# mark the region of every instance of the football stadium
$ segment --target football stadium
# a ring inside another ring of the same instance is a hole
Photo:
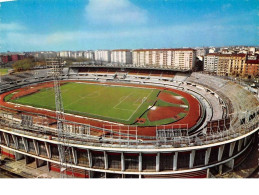
[[[221,177],[239,169],[245,161],[250,158],[257,146],[257,134],[259,126],[259,105],[258,96],[250,86],[225,77],[220,77],[202,73],[186,71],[165,70],[160,68],[152,68],[125,66],[121,67],[117,66],[81,64],[75,64],[68,67],[62,68],[58,83],[53,77],[54,70],[50,67],[43,69],[34,70],[3,76],[0,88],[0,100],[1,104],[0,119],[0,144],[1,154],[16,161],[20,161],[27,165],[35,164],[37,169],[43,169],[47,172],[61,172],[68,177],[93,178],[200,178]],[[59,130],[60,124],[57,115],[61,109],[63,115],[62,124],[64,131],[61,137]],[[57,95],[61,95],[60,99],[62,107],[57,107]],[[55,92],[57,85],[60,93]]]

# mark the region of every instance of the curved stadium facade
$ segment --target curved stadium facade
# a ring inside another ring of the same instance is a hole
[[[251,92],[249,86],[226,79],[201,73],[179,72],[158,69],[126,68],[86,65],[75,65],[63,70],[61,89],[72,84],[91,85],[98,86],[99,94],[94,94],[93,98],[107,105],[107,117],[101,116],[89,109],[84,115],[78,106],[78,110],[66,107],[70,101],[80,101],[80,98],[68,91],[69,99],[63,96],[65,111],[66,142],[69,146],[71,158],[64,172],[68,175],[76,177],[97,178],[155,178],[159,177],[178,178],[203,178],[216,176],[232,170],[240,165],[251,153],[256,143],[259,124],[259,105],[258,96]],[[26,104],[26,98],[31,98],[39,93],[42,98],[44,92],[53,87],[53,78],[49,75],[50,69],[43,69],[4,77],[1,87],[0,146],[2,155],[8,156],[16,160],[25,159],[26,163],[36,162],[37,167],[47,166],[50,171],[60,171],[60,154],[62,143],[58,137],[56,115],[53,106],[43,107],[40,101],[35,101],[33,105]],[[120,91],[116,91],[117,96],[113,97],[107,102],[101,99],[109,98],[107,86],[124,88]],[[117,115],[118,111],[108,112],[118,108],[130,111],[125,117],[126,121],[117,120],[125,116]],[[130,100],[137,105],[131,112],[127,104]],[[116,100],[118,105],[108,108],[111,100]],[[151,90],[158,90],[153,99],[149,95]],[[139,89],[146,91],[143,97],[135,91]],[[127,91],[134,87],[134,91]]]

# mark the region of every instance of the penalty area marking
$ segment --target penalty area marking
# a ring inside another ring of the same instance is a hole
[[[143,103],[147,100],[154,90],[153,88],[152,90],[149,94],[143,102],[142,100],[142,102],[137,108],[135,111],[136,112],[133,112],[131,116],[126,120],[128,120],[133,116]]]
[[[125,109],[117,108],[117,106],[118,106],[123,102],[129,97],[131,96],[133,92],[132,91],[129,95],[125,96],[124,95],[124,99],[122,96],[123,99],[119,101],[120,102],[116,104],[113,108],[114,109],[126,110],[131,111],[135,111],[133,110]]]

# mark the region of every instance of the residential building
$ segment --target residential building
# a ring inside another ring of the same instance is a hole
[[[107,62],[111,62],[111,51],[109,50],[97,50],[94,52],[95,60],[96,61]]]
[[[185,49],[141,49],[133,50],[133,65],[137,66],[154,67],[170,69],[185,70],[192,70],[195,64],[196,56],[196,51],[193,49],[187,48],[183,48]]]
[[[228,75],[228,71],[229,63],[230,55],[220,55],[219,53],[218,58],[218,62],[216,71],[217,75],[221,76],[225,76]]]
[[[204,71],[213,73],[217,73],[218,64],[219,58],[219,54],[215,53],[211,53],[207,54],[204,58]]]
[[[246,59],[245,77],[246,76],[248,78],[253,78],[257,77],[258,79],[259,75],[259,55],[248,55]]]
[[[241,77],[245,77],[245,73],[246,59],[246,54],[232,54],[234,55],[229,55],[229,64],[227,73],[229,77],[230,76]]]
[[[111,61],[112,63],[125,64],[132,64],[132,52],[131,50],[123,49],[120,49],[116,50],[112,50],[111,53]]]
[[[237,54],[220,54],[216,53],[218,54],[207,54],[204,59],[204,71],[214,73],[221,76],[230,76],[247,78],[251,78],[258,77],[259,75],[259,55],[250,55],[241,53]]]
[[[9,52],[11,53],[7,53],[1,56],[1,62],[4,63],[13,62],[24,59],[25,57],[26,56],[22,53],[13,53]]]
[[[89,51],[84,51],[83,55],[85,59],[86,58],[90,60],[94,60],[95,59],[94,55],[94,51],[88,50]]]
[[[71,51],[61,51],[59,54],[61,58],[70,58],[71,56]]]

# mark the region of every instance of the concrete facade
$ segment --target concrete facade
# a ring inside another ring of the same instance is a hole
[[[217,55],[215,54],[209,54],[211,55],[206,55],[204,58],[204,71],[209,72],[211,72],[216,73],[217,71],[218,63],[219,59]]]
[[[138,50],[133,50],[133,65],[138,66],[166,68],[185,70],[192,70],[195,64],[196,53],[195,50],[191,49],[140,49]]]
[[[95,61],[107,62],[111,62],[111,51],[109,50],[96,50],[94,53],[95,57]]]
[[[221,54],[215,53],[213,54],[209,54],[204,57],[204,71],[214,73],[220,76],[231,76],[247,78],[253,78],[258,77],[259,73],[259,56],[257,55],[241,54]]]
[[[111,53],[111,61],[112,63],[125,64],[132,64],[132,52],[129,50],[112,50]]]

